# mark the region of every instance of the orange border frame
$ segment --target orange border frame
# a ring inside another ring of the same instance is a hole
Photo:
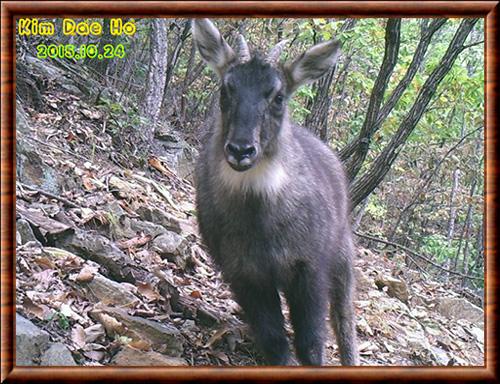
[[[497,204],[496,199],[497,163],[495,155],[498,100],[498,31],[497,27],[498,1],[356,1],[319,1],[315,2],[299,1],[173,1],[165,2],[43,1],[34,2],[6,1],[1,4],[1,190],[0,198],[1,222],[1,382],[39,382],[62,381],[66,382],[99,381],[146,381],[151,382],[244,380],[249,381],[292,380],[325,381],[426,381],[442,380],[453,382],[498,382],[497,346],[496,340],[498,270],[495,233],[495,224]],[[486,41],[485,52],[486,74],[486,107],[485,112],[486,128],[486,170],[485,174],[486,200],[485,218],[486,222],[486,361],[485,367],[379,367],[320,367],[316,368],[298,367],[277,368],[269,367],[229,367],[225,368],[207,367],[174,368],[150,367],[104,367],[100,368],[88,367],[65,368],[39,367],[14,367],[14,355],[15,271],[14,203],[15,147],[14,115],[15,87],[14,58],[14,18],[21,16],[56,16],[101,17],[107,15],[190,17],[202,15],[214,17],[228,16],[295,17],[306,17],[331,15],[350,17],[384,17],[393,16],[416,17],[483,17],[486,21]]]

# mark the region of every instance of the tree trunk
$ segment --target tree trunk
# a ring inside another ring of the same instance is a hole
[[[310,101],[306,107],[310,112],[306,117],[304,125],[318,136],[322,141],[327,142],[329,138],[328,123],[329,114],[332,103],[333,94],[331,91],[333,80],[336,76],[338,82],[340,75],[337,75],[337,64],[332,69],[315,84],[315,97]],[[358,20],[354,19],[348,19],[343,24],[339,31],[340,33],[345,32],[353,28]],[[344,62],[343,71],[346,71],[353,57],[346,56]]]
[[[146,91],[143,107],[143,113],[154,123],[158,117],[163,97],[164,87],[166,79],[167,63],[167,21],[164,19],[151,19],[152,25],[150,40],[150,64],[147,78]],[[153,139],[153,132],[149,132],[150,139]],[[154,124],[150,125],[154,130]]]
[[[180,53],[189,34],[191,26],[190,20],[186,20],[182,28],[182,32],[178,34],[177,40],[175,44],[174,48],[169,57],[166,74],[166,78],[164,86],[163,98],[162,105],[164,106],[168,104],[167,95],[168,97],[168,89],[172,76],[174,72],[179,59]]]
[[[344,162],[352,156],[357,151],[361,151],[362,144],[362,140],[369,141],[375,132],[379,129],[383,122],[388,116],[399,100],[407,88],[422,65],[424,59],[432,37],[435,33],[447,20],[443,18],[433,20],[428,28],[423,27],[422,36],[419,42],[412,60],[403,78],[398,84],[390,96],[388,100],[380,110],[379,114],[372,128],[368,127],[370,131],[361,131],[357,138],[348,144],[345,148],[340,151],[340,157]],[[358,154],[358,161],[365,158],[367,155]],[[351,165],[357,168],[359,173],[360,165]],[[366,151],[370,148],[366,147]]]
[[[479,20],[476,18],[463,20],[457,30],[446,52],[440,62],[428,78],[418,94],[415,102],[408,113],[403,119],[396,133],[381,154],[377,157],[368,171],[351,184],[350,191],[352,202],[352,209],[356,206],[368,196],[378,186],[390,169],[400,151],[402,146],[413,131],[425,111],[427,106],[435,93],[438,86],[450,70],[459,54],[464,50],[464,42],[475,24]]]
[[[396,18],[392,18],[387,21],[385,39],[385,52],[382,64],[371,94],[367,111],[359,136],[359,140],[358,145],[351,158],[346,164],[347,175],[349,180],[353,180],[359,171],[367,155],[374,125],[378,118],[379,112],[387,86],[397,61],[399,51],[400,41],[401,19]]]
[[[478,227],[476,237],[476,255],[472,264],[470,271],[476,274],[475,270],[482,268],[484,264],[484,217],[483,220]],[[480,272],[484,274],[484,270]]]
[[[453,238],[455,225],[456,215],[456,211],[455,198],[459,184],[460,172],[459,168],[456,168],[453,172],[453,180],[452,189],[450,195],[449,219],[448,224],[447,239],[450,244]]]
[[[458,260],[460,252],[462,247],[462,243],[465,242],[463,250],[462,266],[462,270],[465,274],[468,269],[467,265],[468,261],[469,249],[469,243],[470,231],[472,216],[473,202],[473,198],[475,190],[477,184],[477,180],[478,179],[474,178],[471,187],[469,197],[470,199],[467,210],[466,219],[462,230],[459,247],[457,254],[456,260]],[[465,283],[462,281],[462,285]]]
[[[105,45],[115,43],[115,45],[118,41],[117,37],[111,35],[110,28],[110,19],[106,17],[103,21],[103,33],[98,43],[99,47],[99,51],[102,52]],[[95,60],[91,59],[86,63],[90,66],[93,67],[96,71],[102,75],[106,73],[110,60]]]
[[[365,212],[369,201],[369,197],[367,197],[362,203],[356,214],[356,217],[352,226],[352,230],[355,231],[359,228],[360,224]]]
[[[336,72],[336,65],[328,73],[328,74],[319,80],[316,86],[316,95],[309,109],[311,113],[306,117],[304,125],[318,136],[322,141],[326,141],[328,134],[328,114],[332,101],[332,97],[329,91]]]

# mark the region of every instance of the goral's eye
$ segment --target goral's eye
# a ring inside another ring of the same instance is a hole
[[[284,100],[284,96],[283,95],[278,93],[274,98],[273,102],[277,105],[280,106],[282,105]]]

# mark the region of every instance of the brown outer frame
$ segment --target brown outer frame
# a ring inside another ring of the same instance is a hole
[[[351,381],[426,381],[443,380],[457,382],[473,381],[488,382],[498,382],[497,350],[496,337],[498,270],[496,259],[495,222],[497,205],[496,200],[497,163],[495,158],[498,85],[498,39],[497,35],[498,1],[422,1],[418,2],[372,1],[321,1],[317,2],[295,1],[226,1],[118,2],[48,2],[42,1],[34,2],[8,1],[1,4],[1,78],[1,184],[0,206],[2,211],[1,226],[1,382],[47,382],[57,380],[68,382],[95,381],[125,381],[134,382],[146,380],[155,382],[178,381],[264,380]],[[178,368],[143,367],[133,368],[104,367],[100,368],[80,367],[75,368],[23,367],[14,367],[14,281],[15,277],[14,214],[15,135],[13,130],[14,114],[13,102],[15,90],[13,24],[14,16],[99,16],[111,15],[156,16],[161,15],[175,17],[197,16],[201,14],[212,16],[273,16],[304,17],[332,15],[348,16],[465,17],[484,17],[486,21],[486,37],[485,58],[486,68],[485,89],[487,102],[485,110],[486,128],[486,170],[485,174],[486,196],[485,218],[486,224],[486,367],[433,367],[357,367],[347,368],[320,367],[316,368],[298,367],[277,368],[265,367],[218,368],[214,367]]]

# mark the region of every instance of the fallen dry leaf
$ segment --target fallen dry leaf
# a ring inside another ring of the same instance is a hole
[[[138,236],[131,239],[127,240],[118,241],[117,244],[120,249],[134,249],[138,247],[142,246],[146,244],[152,239],[151,235],[144,235],[142,236]]]
[[[145,340],[141,340],[137,339],[139,340],[133,340],[128,343],[128,347],[129,346],[136,349],[144,351],[148,351],[151,350],[152,346],[151,343],[150,343]]]
[[[203,344],[203,348],[211,348],[212,346],[213,345],[223,338],[226,333],[228,332],[228,328],[224,328],[217,330],[214,334],[207,342],[204,346]]]
[[[160,172],[164,175],[168,177],[170,176],[170,177],[174,176],[175,178],[175,173],[166,165],[160,161],[157,157],[151,156],[148,160],[148,164]]]
[[[25,208],[17,204],[16,208],[16,212],[19,214],[34,226],[38,228],[43,235],[50,234],[58,234],[66,231],[70,229],[69,226],[58,221],[48,217],[42,212],[38,210]]]
[[[67,317],[80,322],[85,322],[85,320],[78,314],[73,310],[69,304],[63,303],[60,307],[60,312]]]
[[[23,308],[26,312],[31,314],[37,317],[37,318],[41,320],[45,320],[49,318],[52,313],[52,310],[48,307],[44,305],[37,305],[29,298],[27,296],[23,302]]]
[[[85,175],[83,175],[82,178],[82,184],[86,191],[92,191],[96,190],[96,187],[93,182],[93,178],[89,176]]]
[[[139,293],[145,297],[150,301],[152,301],[159,300],[162,296],[154,289],[150,283],[143,283],[139,282],[137,285],[137,289]]]
[[[54,263],[50,258],[43,256],[39,257],[35,257],[34,262],[35,260],[35,263],[45,268],[50,269],[55,269],[56,265]]]
[[[93,266],[85,265],[82,269],[75,277],[75,281],[82,283],[84,283],[89,282],[93,280],[95,275],[98,271],[98,268]]]
[[[84,329],[81,325],[77,324],[75,324],[72,329],[71,332],[71,339],[74,344],[78,349],[83,349],[86,344],[87,343]]]
[[[190,293],[190,296],[197,299],[201,299],[202,297],[202,293],[200,291],[196,290]]]
[[[104,313],[100,312],[95,314],[96,320],[100,322],[104,327],[108,336],[113,337],[116,335],[124,334],[125,328],[123,324],[113,317]]]
[[[102,351],[87,351],[82,353],[88,358],[93,360],[100,361],[105,357],[105,353]]]

